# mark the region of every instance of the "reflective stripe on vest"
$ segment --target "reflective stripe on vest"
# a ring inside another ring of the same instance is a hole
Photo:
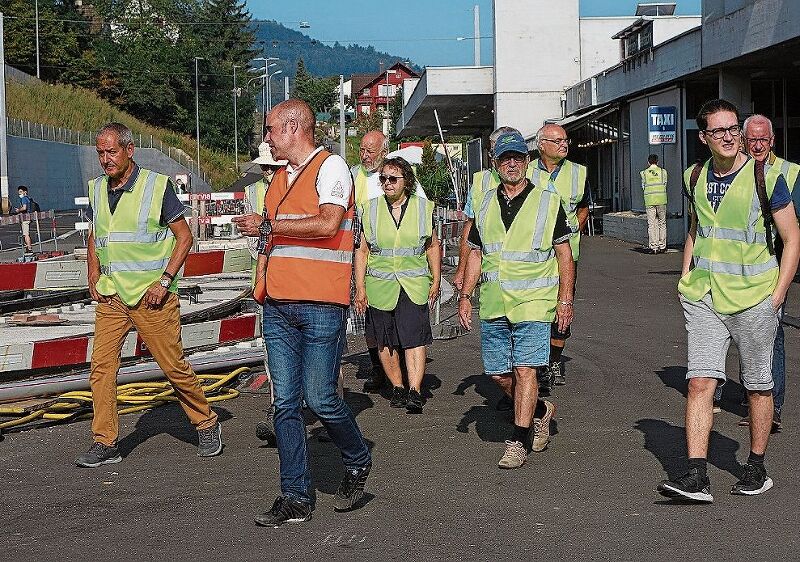
[[[95,252],[100,263],[100,277],[95,288],[102,294],[108,296],[116,294],[129,306],[136,305],[149,287],[159,279],[169,262],[175,243],[174,236],[169,228],[161,225],[161,209],[165,191],[168,187],[169,177],[139,167],[132,190],[122,194],[113,214],[109,209],[107,177],[102,176],[89,183],[90,197],[93,203],[93,234],[95,242]],[[177,292],[177,277],[170,286],[170,291]]]
[[[557,193],[541,186],[536,186],[527,196],[515,219],[507,230],[503,224],[496,189],[481,193],[482,197],[475,200],[479,210],[476,223],[483,244],[481,269],[480,318],[487,319],[506,317],[513,323],[528,321],[551,322],[555,316],[559,280],[558,265],[552,243],[552,235],[561,200]]]
[[[552,175],[540,169],[540,162],[537,158],[533,163],[539,172],[548,174],[547,188],[558,193],[562,201],[569,225],[573,233],[569,241],[574,261],[578,261],[580,249],[580,239],[579,224],[577,216],[577,203],[582,200],[585,193],[586,175],[586,167],[565,159],[561,160],[559,172],[553,182]]]
[[[402,289],[414,304],[422,305],[427,303],[432,277],[427,261],[426,245],[432,234],[432,219],[434,204],[428,200],[412,194],[409,198],[403,217],[398,228],[387,205],[386,199],[382,196],[372,199],[368,202],[363,224],[365,237],[368,241],[369,251],[366,278],[367,297],[371,306],[381,310],[391,310],[395,308]]]
[[[697,215],[697,232],[693,252],[693,268],[681,278],[677,288],[687,300],[697,301],[710,292],[714,309],[721,314],[734,314],[755,306],[771,295],[776,285],[778,276],[778,263],[774,256],[770,255],[766,243],[766,236],[759,198],[755,187],[754,160],[750,159],[738,172],[715,212],[707,198],[707,182],[710,160],[703,166],[695,190],[695,211]],[[772,194],[781,169],[777,166],[765,167],[765,178],[768,198]],[[690,189],[691,168],[683,175],[688,189]]]

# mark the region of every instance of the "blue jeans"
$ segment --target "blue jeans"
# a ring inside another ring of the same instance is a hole
[[[772,371],[772,376],[774,385],[772,390],[774,402],[774,409],[776,413],[780,415],[785,396],[785,356],[784,333],[782,324],[785,308],[785,301],[780,312],[780,320],[777,331],[773,350]]]
[[[551,326],[549,322],[529,321],[512,323],[505,317],[480,321],[481,331],[481,353],[484,366],[484,372],[488,375],[500,375],[511,373],[514,367],[538,367],[548,365],[549,361]]]
[[[312,502],[311,478],[305,427],[301,403],[304,398],[309,407],[320,419],[332,440],[340,450],[346,469],[359,468],[371,464],[371,456],[350,408],[337,393],[337,383],[345,340],[347,308],[334,305],[310,303],[282,303],[266,300],[263,309],[263,331],[274,395],[274,420],[280,464],[281,491],[283,495],[308,503]]]

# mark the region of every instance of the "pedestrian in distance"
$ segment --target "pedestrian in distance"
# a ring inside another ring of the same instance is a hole
[[[507,469],[519,468],[526,461],[528,450],[543,451],[549,442],[549,424],[555,409],[555,404],[538,399],[537,371],[548,367],[551,326],[554,320],[563,333],[573,320],[574,263],[569,242],[573,234],[559,195],[545,184],[536,185],[525,177],[529,160],[526,143],[519,132],[500,135],[495,145],[494,154],[495,165],[501,180],[500,186],[486,191],[473,190],[473,209],[479,210],[469,240],[472,247],[468,259],[462,292],[459,296],[459,319],[466,330],[472,327],[471,294],[480,278],[481,351],[484,369],[514,402],[514,429],[497,466]],[[531,425],[534,430],[531,442]]]
[[[534,171],[532,177],[535,185],[546,185],[560,195],[566,213],[568,222],[574,234],[570,241],[576,277],[580,252],[581,233],[585,228],[589,217],[590,191],[587,185],[587,170],[585,166],[572,162],[568,158],[571,142],[565,129],[556,124],[546,124],[537,132],[536,139],[539,156],[533,163]],[[540,383],[547,392],[554,385],[565,385],[566,381],[562,356],[566,341],[572,335],[569,326],[562,332],[555,322],[552,327],[549,363],[548,369],[541,373]],[[577,286],[573,283],[573,292]],[[574,300],[574,294],[568,300]]]
[[[688,461],[688,472],[673,480],[664,480],[658,486],[658,492],[667,497],[709,503],[713,501],[707,469],[709,438],[713,423],[713,400],[717,385],[726,381],[726,355],[732,341],[738,347],[740,360],[740,380],[747,392],[750,417],[750,452],[739,481],[732,486],[731,493],[738,495],[758,495],[774,486],[764,463],[774,413],[772,365],[773,348],[779,321],[779,312],[796,271],[800,252],[800,232],[786,181],[776,166],[768,167],[739,150],[741,135],[738,109],[729,101],[718,99],[704,103],[697,116],[700,142],[710,149],[712,157],[702,165],[687,169],[684,175],[686,190],[691,202],[691,222],[684,249],[682,275],[678,286],[688,334],[688,387],[685,420]],[[772,223],[785,243],[780,263],[772,253]]]
[[[666,170],[658,165],[658,155],[652,154],[648,157],[648,167],[640,172],[641,182],[644,198],[644,202],[648,223],[648,253],[653,254],[666,253],[667,235],[666,219],[667,205],[667,187],[668,175]]]
[[[340,449],[346,472],[334,498],[334,510],[348,511],[359,506],[372,464],[371,455],[351,410],[336,391],[346,334],[347,311],[350,301],[354,243],[352,229],[354,214],[353,183],[346,161],[314,145],[315,117],[309,105],[299,100],[287,100],[275,106],[266,117],[266,139],[275,160],[288,160],[287,165],[277,171],[265,198],[264,215],[251,215],[239,224],[240,231],[247,236],[260,235],[259,262],[265,263],[263,278],[257,278],[254,292],[263,302],[263,328],[268,364],[274,392],[274,421],[280,465],[281,492],[270,509],[254,518],[259,526],[278,526],[284,523],[309,521],[315,506],[302,402],[320,419],[334,444]]]
[[[800,180],[800,165],[778,157],[773,151],[775,138],[772,122],[766,117],[762,115],[752,115],[745,120],[743,127],[743,137],[745,146],[749,155],[758,162],[763,162],[767,165],[778,168],[785,179],[793,200],[795,213],[800,219],[800,190],[797,185]],[[773,352],[772,364],[774,409],[772,426],[774,432],[782,428],[781,414],[785,398],[786,375],[784,333],[782,324],[786,303],[780,309],[780,321],[778,325]],[[775,241],[775,251],[776,259],[781,262],[783,250],[783,240],[779,236]],[[746,416],[738,423],[744,427],[750,424],[750,416]]]
[[[384,196],[383,187],[379,180],[379,171],[388,153],[388,141],[383,133],[378,130],[371,130],[364,134],[360,143],[359,150],[360,163],[350,168],[354,181],[356,206],[362,206],[371,199]],[[378,392],[385,386],[386,378],[379,356],[377,343],[366,335],[366,341],[372,369],[371,375],[364,385],[364,391],[370,393]],[[365,332],[365,315],[358,312],[358,307],[351,306],[350,319],[354,334],[359,335]],[[415,180],[415,192],[416,196],[423,199],[427,198],[423,187]],[[360,219],[356,216],[356,245],[360,239]],[[405,358],[401,356],[401,368],[405,374]]]
[[[96,134],[96,150],[104,174],[90,181],[88,218],[91,223],[87,257],[89,292],[97,303],[90,377],[94,414],[92,423],[93,443],[88,451],[78,456],[75,462],[79,467],[94,467],[122,461],[117,445],[119,429],[117,407],[116,379],[120,363],[120,351],[128,331],[134,328],[174,388],[179,403],[198,433],[198,456],[215,456],[222,452],[221,426],[217,415],[210,407],[195,373],[185,358],[182,345],[178,291],[178,274],[194,242],[189,227],[184,218],[184,207],[175,194],[171,181],[167,176],[139,167],[133,159],[135,149],[131,130],[118,123],[109,123]]]
[[[397,408],[406,407],[409,413],[421,413],[423,406],[421,388],[426,362],[426,346],[432,344],[429,310],[439,295],[441,272],[441,250],[433,228],[434,203],[411,191],[416,182],[411,165],[402,158],[389,158],[382,163],[379,176],[385,195],[371,199],[358,208],[363,228],[360,245],[355,257],[356,286],[355,307],[360,314],[366,313],[366,333],[368,341],[374,341],[378,347],[381,364],[393,387],[390,405]],[[404,388],[399,354],[405,355],[409,388]]]
[[[14,209],[14,213],[19,214],[27,214],[34,211],[31,196],[30,198],[28,188],[24,185],[18,186],[19,206]],[[21,226],[24,248],[26,253],[32,253],[33,251],[30,235],[30,220],[21,220]]]

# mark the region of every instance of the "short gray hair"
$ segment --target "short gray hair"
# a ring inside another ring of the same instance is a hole
[[[515,133],[519,133],[518,129],[508,126],[501,126],[493,131],[489,136],[489,141],[490,145],[495,144],[501,135]]]
[[[103,136],[109,133],[114,133],[118,138],[120,146],[126,147],[133,143],[133,132],[126,126],[117,122],[110,122],[102,127],[97,133],[95,139],[96,143],[102,135]]]
[[[765,123],[769,126],[770,136],[774,136],[774,132],[773,125],[770,119],[765,116],[761,114],[755,114],[745,119],[743,124],[742,131],[745,135],[749,124],[761,123]]]

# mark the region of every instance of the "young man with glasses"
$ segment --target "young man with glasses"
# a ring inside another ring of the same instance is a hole
[[[772,425],[773,407],[772,351],[779,321],[778,313],[797,268],[800,251],[800,233],[786,182],[776,167],[765,168],[740,150],[740,130],[738,109],[726,100],[712,100],[702,106],[697,117],[700,141],[710,148],[712,156],[697,174],[692,167],[685,172],[684,179],[692,201],[691,226],[685,242],[682,275],[678,286],[688,334],[688,388],[685,421],[688,456],[688,473],[673,480],[664,480],[658,486],[658,492],[667,497],[709,503],[713,501],[706,469],[710,433],[713,423],[713,399],[717,385],[726,382],[726,355],[731,342],[736,344],[740,357],[740,379],[748,394],[750,417],[750,454],[740,479],[730,490],[735,495],[757,495],[770,489],[773,484],[764,467],[764,458]],[[773,221],[785,245],[780,265],[771,252],[759,194],[759,185],[763,180]]]
[[[557,192],[561,198],[568,222],[574,234],[570,241],[576,274],[579,256],[580,242],[580,234],[585,227],[589,217],[590,190],[587,186],[586,167],[567,159],[571,142],[564,128],[554,124],[545,124],[537,133],[536,138],[540,157],[533,162],[533,183],[539,185],[542,180],[553,190]],[[561,358],[566,341],[571,335],[569,328],[562,332],[554,323],[552,328],[549,363],[549,368],[543,372],[539,382],[544,391],[549,391],[552,385],[562,385],[566,384],[563,364]]]
[[[796,187],[800,180],[800,165],[777,157],[773,151],[775,137],[771,121],[763,115],[753,115],[744,121],[743,132],[746,150],[751,157],[756,160],[778,168],[785,179],[794,201],[795,213],[800,213],[800,190]],[[775,340],[772,363],[774,412],[773,417],[773,430],[781,429],[781,412],[785,396],[785,359],[784,332],[781,324],[779,324]],[[780,261],[783,249],[783,241],[778,237],[775,242],[776,257]],[[750,422],[749,416],[745,416],[738,424],[746,427]],[[781,309],[781,320],[785,309],[785,304]]]

